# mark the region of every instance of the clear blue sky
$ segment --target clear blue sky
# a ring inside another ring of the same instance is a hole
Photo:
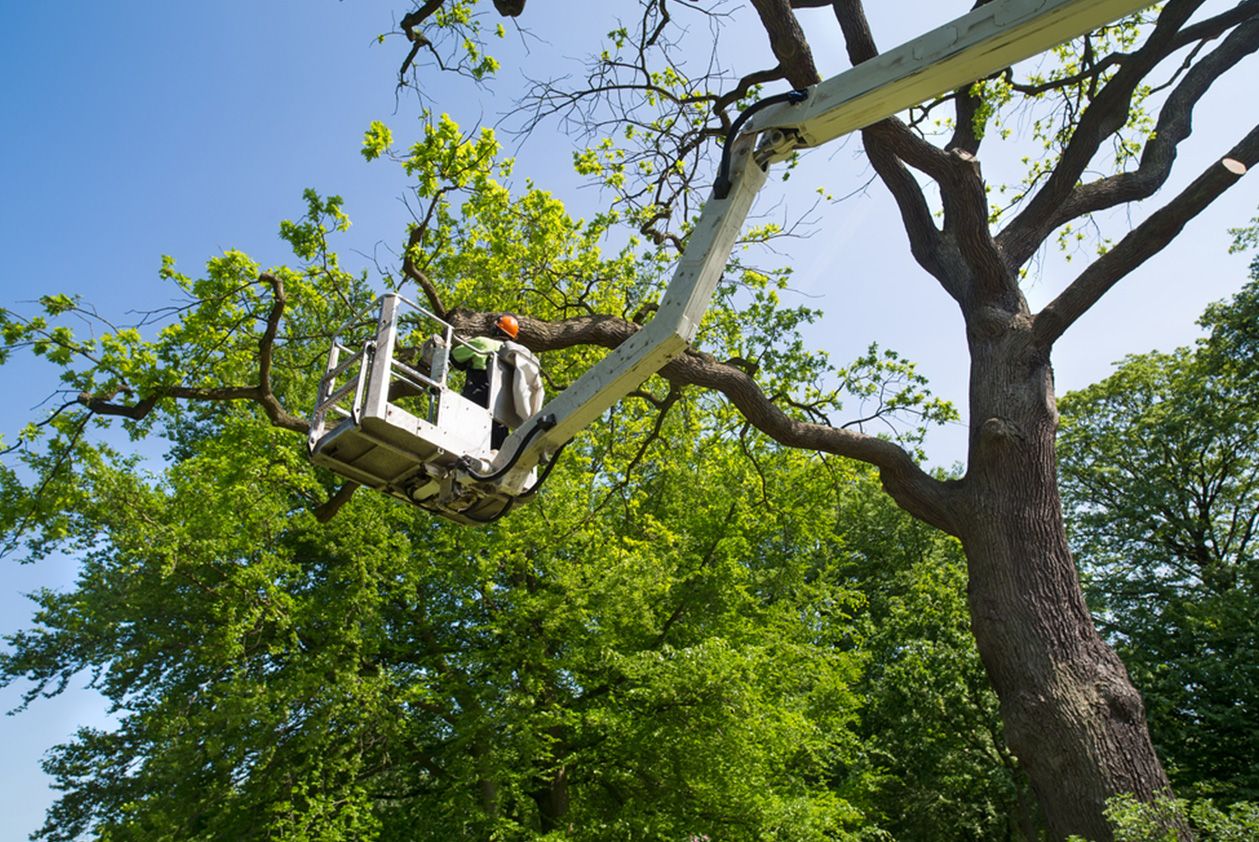
[[[6,90],[0,101],[0,244],[7,259],[0,280],[0,306],[15,308],[45,292],[78,292],[115,317],[167,303],[171,295],[156,278],[161,254],[173,254],[188,273],[225,248],[240,248],[266,264],[284,261],[277,222],[300,214],[303,187],[344,195],[354,227],[340,247],[349,266],[368,266],[379,244],[399,244],[406,220],[401,173],[386,163],[366,164],[358,153],[362,132],[373,118],[390,122],[400,142],[414,136],[416,101],[393,96],[392,77],[402,54],[399,40],[375,46],[374,36],[392,27],[393,3],[323,0],[225,0],[212,4],[117,0],[111,3],[23,3],[7,0],[0,35],[0,67]],[[947,299],[910,261],[892,204],[877,184],[865,195],[825,211],[817,236],[782,247],[797,267],[796,285],[828,313],[813,338],[842,362],[876,339],[919,361],[939,392],[964,406],[965,366],[958,318]],[[1228,295],[1243,283],[1246,259],[1226,255],[1227,228],[1247,222],[1259,198],[1259,183],[1242,183],[1152,265],[1137,272],[1063,341],[1056,358],[1060,388],[1078,387],[1105,374],[1109,363],[1127,353],[1184,344],[1197,334],[1193,322],[1205,303]],[[0,842],[26,838],[53,797],[37,764],[42,752],[81,725],[108,723],[101,701],[79,684],[61,697],[0,721]],[[590,50],[589,36],[613,28],[609,20],[573,20],[573,5],[534,1],[522,21],[536,34],[527,58],[535,75],[579,69],[561,62]],[[1241,88],[1245,73],[1206,103],[1186,154],[1202,162],[1228,148],[1255,121],[1254,91]],[[580,208],[593,208],[599,196],[579,184],[565,166],[576,143],[551,127],[522,145],[517,169]],[[24,567],[0,560],[0,632],[8,633],[28,623],[31,605],[20,595],[40,586],[68,587],[75,572],[71,559]],[[962,12],[969,4],[914,3],[870,4],[876,36],[887,47]],[[430,76],[432,105],[466,123],[492,124],[506,105],[447,78]],[[0,428],[11,435],[46,394],[37,365],[0,368],[5,397]],[[851,144],[814,154],[790,186],[807,188],[809,175],[823,172],[833,194],[844,194],[865,180]],[[846,67],[827,9],[803,13],[827,75]],[[1041,304],[1069,278],[1076,266],[1050,256],[1029,295]],[[933,440],[936,462],[962,458],[961,428]],[[507,62],[499,90],[511,94],[519,85],[515,58]],[[754,29],[740,49],[769,55]],[[13,687],[0,692],[0,706],[10,710],[19,696]],[[990,176],[1004,164],[984,159]]]

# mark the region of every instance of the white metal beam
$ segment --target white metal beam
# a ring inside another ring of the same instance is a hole
[[[531,438],[502,484],[513,493],[518,493],[529,472],[540,460],[543,454],[565,443],[685,349],[694,338],[755,197],[766,180],[766,172],[751,159],[755,136],[748,135],[739,139],[732,156],[731,171],[734,187],[724,199],[709,197],[652,321],[612,351],[509,436],[493,465],[495,470],[504,465],[541,417],[552,414],[557,422],[553,428]]]
[[[810,88],[808,97],[802,104],[773,106],[751,119],[748,131],[759,132],[774,128],[795,130],[807,146],[817,146],[997,72],[1152,4],[1147,0],[997,0]]]

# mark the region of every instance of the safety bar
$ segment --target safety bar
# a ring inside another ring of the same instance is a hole
[[[474,346],[456,334],[451,324],[423,306],[397,293],[390,292],[380,297],[345,321],[334,334],[324,375],[319,384],[317,401],[311,419],[310,444],[312,448],[328,432],[327,421],[329,413],[356,421],[367,403],[367,414],[380,411],[387,402],[391,382],[402,382],[419,391],[444,390],[448,388],[449,356],[454,347],[462,346],[475,350]],[[396,351],[402,319],[416,317],[428,323],[425,332],[442,339],[440,361],[435,354],[431,374],[426,374],[396,358]],[[351,381],[338,385],[340,381],[357,364],[359,369]],[[436,404],[429,406],[427,421],[436,423]],[[352,392],[354,396],[349,412],[341,405]],[[355,347],[361,348],[346,359],[341,357]]]

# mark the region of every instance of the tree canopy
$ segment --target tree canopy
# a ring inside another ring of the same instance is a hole
[[[1062,398],[1061,467],[1073,538],[1092,605],[1106,634],[1114,641],[1145,698],[1154,735],[1180,791],[1228,799],[1255,799],[1259,788],[1250,759],[1255,753],[1257,691],[1255,572],[1259,519],[1259,424],[1255,349],[1259,272],[1252,272],[1251,281],[1233,300],[1210,307],[1201,322],[1211,333],[1194,347],[1130,357],[1106,380]]]
[[[968,639],[933,640],[935,627],[961,629],[959,560],[954,546],[872,499],[868,472],[786,450],[743,432],[737,415],[699,394],[664,393],[629,402],[582,438],[526,523],[481,532],[443,523],[382,497],[357,495],[334,520],[322,524],[311,507],[331,482],[306,464],[301,443],[254,404],[170,403],[126,424],[137,434],[159,431],[169,443],[171,463],[159,473],[123,451],[80,435],[45,455],[22,449],[31,471],[62,461],[42,495],[26,496],[14,471],[6,475],[9,513],[31,517],[31,555],[69,546],[85,557],[78,585],[68,593],[41,592],[35,627],[12,638],[3,673],[35,679],[30,700],[85,668],[117,708],[122,722],[114,732],[84,731],[49,757],[48,768],[65,790],[40,838],[69,840],[90,832],[113,839],[516,838],[551,832],[572,839],[685,837],[819,839],[857,830],[867,814],[905,822],[914,814],[881,793],[905,736],[904,726],[861,725],[863,675],[887,688],[877,716],[897,720],[913,708],[879,673],[961,658],[970,691],[986,695]],[[312,265],[309,271],[274,270],[266,283],[241,254],[210,261],[207,278],[193,281],[171,270],[170,281],[198,294],[198,304],[163,333],[175,347],[152,354],[187,360],[205,342],[210,372],[254,364],[252,345],[267,334],[277,305],[255,289],[283,298],[287,326],[363,299],[366,281],[346,276],[322,248],[337,205],[311,196],[309,218],[284,228]],[[313,389],[312,353],[289,328],[277,330],[273,374],[279,401]],[[963,741],[946,731],[937,753],[994,751],[990,700]],[[1002,788],[973,781],[956,790],[954,806],[980,793],[977,827],[1000,821]],[[925,628],[892,604],[945,600]],[[52,355],[72,341],[33,322],[21,326]],[[939,651],[898,666],[906,639]],[[865,578],[878,569],[886,583],[869,596]],[[966,688],[918,691],[944,700]],[[892,600],[876,621],[867,602]],[[226,311],[237,328],[216,332]]]
[[[198,279],[167,262],[163,277],[186,297],[151,340],[137,328],[80,336],[56,321],[95,316],[80,300],[49,294],[38,317],[5,316],[10,350],[30,350],[62,366],[67,405],[21,433],[3,478],[8,549],[34,559],[62,549],[84,558],[75,590],[38,593],[35,626],[11,638],[3,675],[30,678],[29,703],[87,669],[122,720],[114,732],[86,730],[51,754],[46,767],[64,791],[40,837],[69,840],[91,832],[115,839],[260,838],[516,838],[554,831],[566,838],[712,837],[810,839],[916,819],[888,793],[890,770],[904,769],[902,724],[912,704],[872,669],[897,671],[906,638],[931,646],[914,668],[945,658],[969,663],[965,685],[920,691],[976,706],[964,738],[926,717],[936,754],[979,765],[944,804],[972,804],[956,835],[1000,826],[1012,784],[982,764],[994,738],[993,707],[968,638],[933,642],[934,628],[963,628],[957,548],[878,502],[868,471],[786,450],[756,434],[729,406],[661,382],[642,392],[577,441],[526,523],[485,531],[456,527],[374,495],[337,496],[335,479],[306,463],[300,420],[284,408],[312,400],[328,331],[374,295],[368,277],[346,273],[328,244],[348,222],[338,199],[308,192],[306,216],[280,225],[298,262],[264,271],[240,252],[212,258]],[[493,260],[509,285],[547,265],[561,303],[574,287],[592,303],[630,308],[660,274],[660,257],[601,252],[602,221],[578,222],[541,189],[514,196],[492,179],[507,169],[489,132],[467,139],[445,119],[402,159],[452,244],[442,276],[479,277]],[[815,315],[777,302],[781,280],[749,270],[713,313],[710,342],[757,357],[767,376],[807,380],[823,359],[806,353],[795,330]],[[846,368],[855,390],[908,420],[901,437],[915,442],[923,418],[948,417],[908,363],[876,349]],[[117,416],[132,438],[161,437],[169,465],[158,467],[92,431]],[[561,382],[590,362],[583,350],[547,357],[548,377]],[[944,599],[927,628],[894,605]],[[494,301],[501,291],[465,282],[465,300]],[[122,403],[144,389],[165,389],[169,399]],[[860,725],[868,700],[886,693],[869,725]]]
[[[0,487],[7,550],[34,560],[61,549],[85,559],[78,590],[41,596],[36,628],[15,637],[3,668],[49,689],[87,667],[124,716],[117,732],[85,732],[49,760],[67,790],[43,834],[57,840],[96,828],[111,838],[394,836],[419,824],[436,834],[816,838],[882,825],[908,835],[952,811],[955,835],[1032,833],[1042,816],[1053,836],[1109,837],[1106,802],[1126,792],[1147,803],[1167,794],[1168,778],[1149,738],[1143,701],[1086,609],[1059,506],[1052,354],[1057,341],[1128,273],[1152,258],[1259,160],[1259,128],[1240,128],[1199,172],[1172,176],[1195,109],[1215,83],[1259,48],[1259,4],[1173,0],[1061,47],[1037,68],[1013,68],[860,131],[863,155],[895,203],[915,261],[962,313],[971,368],[965,472],[944,477],[921,467],[921,425],[957,417],[899,354],[877,349],[842,368],[805,344],[800,331],[821,313],[782,301],[792,267],[745,248],[776,241],[782,225],[747,229],[693,347],[574,443],[570,468],[527,516],[481,534],[426,521],[308,466],[300,437],[331,331],[383,291],[410,287],[461,332],[483,331],[506,302],[527,302],[520,341],[543,355],[549,384],[560,388],[649,320],[736,114],[776,84],[804,88],[820,78],[795,10],[828,4],[854,66],[879,55],[860,1],[751,3],[777,64],[759,69],[719,50],[729,5],[646,1],[593,48],[586,77],[537,81],[513,111],[527,132],[554,123],[588,133],[574,165],[608,191],[608,208],[584,221],[515,170],[490,129],[468,132],[433,108],[418,138],[397,145],[383,122],[366,129],[363,155],[396,160],[409,178],[414,222],[402,236],[398,262],[375,275],[345,270],[329,242],[348,222],[341,198],[308,191],[306,215],[280,226],[295,261],[266,269],[236,250],[211,259],[200,278],[167,261],[162,274],[182,300],[122,327],[67,291],[48,290],[37,311],[0,313],[3,354],[34,352],[59,371],[55,408],[9,440]],[[441,104],[424,80],[443,69],[485,82],[499,70],[487,18],[471,0],[427,0],[399,21],[408,46],[399,77]],[[1045,244],[1072,238],[1114,208],[1135,207],[1135,224],[1111,237],[1046,306],[1034,311],[1021,285]],[[978,156],[1028,140],[1041,146],[1015,184],[987,184]],[[887,544],[846,517],[871,490],[873,478],[916,526],[878,509]],[[104,430],[114,418],[131,438],[163,441],[170,463],[158,470]],[[957,548],[964,552],[968,622],[988,684],[959,634]],[[848,578],[853,557],[897,570],[885,593]],[[528,19],[522,3],[494,2],[497,14]],[[910,694],[905,685],[926,670],[937,680]],[[685,60],[698,42],[707,64]]]

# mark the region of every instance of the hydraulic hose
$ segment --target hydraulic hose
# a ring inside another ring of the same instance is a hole
[[[721,159],[717,175],[713,185],[713,196],[718,199],[726,199],[733,184],[729,176],[733,144],[743,126],[751,116],[769,106],[785,102],[794,104],[804,101],[808,96],[808,89],[797,89],[784,93],[770,96],[753,104],[743,111],[733,122],[724,142]]]
[[[479,474],[471,468],[471,460],[465,456],[459,460],[458,467],[474,480],[482,482],[492,482],[504,476],[515,466],[523,452],[530,442],[539,434],[554,427],[558,421],[553,414],[549,414],[539,419],[537,423],[531,428],[506,464],[497,470],[489,474]]]
[[[536,495],[549,476],[564,449],[568,445],[567,441],[556,450],[543,468],[541,473],[538,478],[530,489],[512,498],[513,502],[524,502]]]
[[[508,497],[504,504],[503,508],[494,514],[487,517],[480,517],[464,512],[463,516],[472,521],[479,524],[487,524],[495,522],[508,514],[517,503],[526,502],[536,495],[551,473],[568,442],[566,442],[555,451],[547,462],[538,478],[529,490],[515,496]],[[522,449],[527,440],[521,445]]]

